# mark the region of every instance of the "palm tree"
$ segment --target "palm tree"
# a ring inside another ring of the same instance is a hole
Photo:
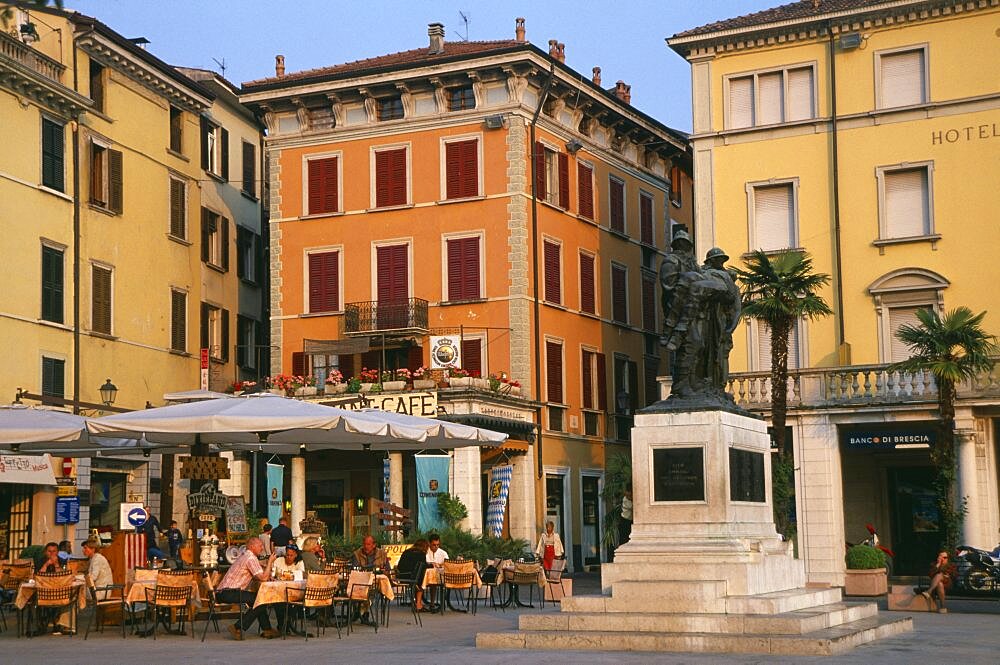
[[[770,330],[771,348],[771,401],[772,439],[779,452],[772,469],[774,494],[775,523],[780,533],[790,537],[789,509],[793,494],[792,461],[786,449],[785,427],[787,408],[788,354],[789,334],[800,318],[814,319],[831,314],[832,310],[817,292],[830,281],[830,275],[813,272],[812,259],[807,252],[790,250],[773,255],[757,249],[745,261],[746,269],[736,269],[737,277],[743,287],[743,316],[757,320]]]
[[[957,383],[990,371],[994,364],[993,356],[999,352],[996,337],[985,332],[981,326],[987,312],[975,314],[968,308],[963,306],[941,315],[932,309],[921,309],[915,313],[921,325],[902,325],[895,334],[914,354],[908,359],[891,365],[889,369],[894,371],[915,372],[925,371],[933,374],[938,387],[939,435],[931,450],[931,460],[937,469],[936,487],[946,547],[956,546],[964,513],[964,504],[956,509],[953,492],[956,475],[955,438],[955,405],[957,394]]]
[[[58,9],[63,9],[63,0],[23,0],[21,4],[23,4],[25,9],[29,9],[33,6],[43,8],[51,4]],[[14,7],[7,6],[0,11],[0,23],[5,31],[14,15]]]

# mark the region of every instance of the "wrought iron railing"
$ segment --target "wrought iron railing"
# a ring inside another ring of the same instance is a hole
[[[398,331],[402,332],[421,331],[426,332],[428,328],[428,301],[418,298],[411,298],[403,300],[373,301],[346,303],[344,316],[345,334],[369,334]]]
[[[5,33],[0,30],[0,56],[11,59],[53,81],[61,83],[61,75],[64,70],[65,66]]]

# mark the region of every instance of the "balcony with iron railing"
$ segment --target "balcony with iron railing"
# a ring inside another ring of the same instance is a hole
[[[344,321],[344,334],[349,335],[402,334],[426,334],[428,330],[428,301],[418,298],[409,298],[401,300],[356,302],[345,304]]]
[[[13,62],[25,67],[54,82],[61,83],[61,76],[66,66],[27,45],[0,30],[0,62],[8,63]]]

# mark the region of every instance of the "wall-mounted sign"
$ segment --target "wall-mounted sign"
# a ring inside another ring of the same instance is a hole
[[[4,454],[0,454],[0,483],[39,484],[37,485],[56,485],[52,464],[48,455],[35,456],[29,455]]]
[[[133,530],[145,523],[148,518],[148,514],[145,510],[142,503],[138,502],[124,502],[120,504],[120,511],[119,528],[122,530]]]
[[[659,448],[653,450],[653,501],[701,501],[705,500],[704,483],[704,449],[699,447],[683,448]]]
[[[226,514],[226,529],[228,533],[245,533],[248,531],[244,500],[242,496],[227,496]]]
[[[213,485],[204,485],[199,491],[188,495],[187,500],[189,509],[192,513],[200,515],[210,515],[216,518],[222,516],[226,509],[228,503],[227,496],[221,493]]]
[[[193,456],[189,457],[180,457],[181,466],[180,471],[180,478],[185,479],[210,480],[229,479],[230,475],[227,459],[222,457],[204,456]]]
[[[449,336],[430,336],[430,347],[431,369],[438,369],[461,367],[461,359],[460,344],[457,338]]]
[[[438,396],[436,391],[392,394],[368,394],[364,402],[359,400],[337,404],[341,408],[352,410],[358,410],[364,408],[373,408],[385,411],[415,416],[428,417],[437,417]]]
[[[934,445],[937,439],[937,423],[919,422],[921,423],[902,423],[840,426],[840,442],[847,450],[860,450],[864,449],[885,450],[913,448],[927,448]]]
[[[55,520],[55,524],[77,524],[80,520],[80,501],[78,497],[75,496],[71,497],[57,497],[55,508],[56,509]]]

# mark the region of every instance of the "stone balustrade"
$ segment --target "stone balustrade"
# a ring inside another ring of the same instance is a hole
[[[61,75],[65,68],[62,64],[1,31],[0,32],[0,57],[12,60],[55,82],[61,82]]]

